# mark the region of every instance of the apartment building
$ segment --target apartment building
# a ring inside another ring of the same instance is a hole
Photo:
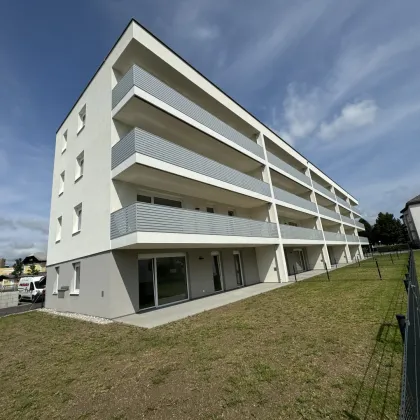
[[[412,242],[418,246],[420,246],[420,235],[419,237],[420,229],[420,194],[407,202],[405,206],[401,211],[401,217],[403,221],[407,228],[408,234],[411,242]]]
[[[362,245],[366,239],[357,234],[364,227],[358,220],[357,200],[197,71],[133,19],[129,24],[57,131],[48,252],[48,281],[46,307],[112,318],[173,304],[262,282],[287,282],[293,273],[349,262],[357,256],[363,258]]]

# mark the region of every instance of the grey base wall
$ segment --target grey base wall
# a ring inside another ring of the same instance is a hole
[[[58,310],[111,318],[119,317],[137,312],[139,305],[138,270],[138,254],[150,254],[154,255],[185,252],[187,257],[190,299],[194,299],[210,295],[215,293],[213,281],[212,260],[211,252],[216,251],[220,252],[221,258],[224,291],[231,290],[237,288],[233,254],[233,249],[201,249],[154,250],[118,250],[63,263],[47,268],[47,274],[46,307]],[[241,256],[245,286],[260,283],[255,248],[240,248]],[[70,295],[71,285],[74,273],[73,266],[74,262],[80,262],[81,272],[80,295]],[[54,282],[56,275],[56,267],[60,267],[59,282],[59,287],[68,286],[70,290],[65,292],[62,298],[52,294]]]

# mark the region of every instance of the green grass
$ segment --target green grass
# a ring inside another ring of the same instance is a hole
[[[399,405],[402,350],[401,338],[395,319],[396,313],[406,313],[406,298],[402,280],[407,254],[393,264],[386,255],[380,258],[383,281],[379,280],[374,262],[368,261],[331,272],[330,282],[324,275],[151,330],[145,330],[117,324],[97,325],[35,312],[0,319],[0,372],[2,392],[0,418],[11,419],[93,418],[98,419],[328,419],[396,419]]]

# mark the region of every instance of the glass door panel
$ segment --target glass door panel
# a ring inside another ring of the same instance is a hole
[[[243,278],[242,267],[241,263],[240,256],[239,252],[235,252],[233,256],[234,258],[235,273],[236,277],[237,285],[239,286],[243,286]]]
[[[156,257],[156,269],[157,291],[157,301],[158,306],[176,302],[188,299],[188,295],[186,271],[186,258],[183,256],[178,256],[174,257]]]
[[[139,259],[138,262],[139,289],[139,308],[140,310],[156,306],[155,305],[154,280],[154,259]]]
[[[221,271],[220,256],[219,254],[215,254],[213,255],[212,256],[212,266],[213,272],[214,290],[217,291],[222,291],[222,276]]]

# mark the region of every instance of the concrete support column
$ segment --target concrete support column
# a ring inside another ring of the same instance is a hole
[[[344,253],[345,251],[345,256],[348,263],[350,263],[352,260],[350,251],[349,246],[347,243],[345,246]]]
[[[271,223],[276,223],[279,237],[279,244],[272,247],[261,247],[261,249],[256,248],[258,268],[259,269],[260,279],[263,282],[288,282],[288,276],[286,260],[282,243],[278,216],[276,206],[274,202],[274,194],[270,171],[269,167],[267,165],[268,161],[263,134],[259,133],[257,140],[258,144],[263,147],[265,159],[265,164],[262,171],[262,180],[270,185],[271,201],[268,208],[268,218]]]

